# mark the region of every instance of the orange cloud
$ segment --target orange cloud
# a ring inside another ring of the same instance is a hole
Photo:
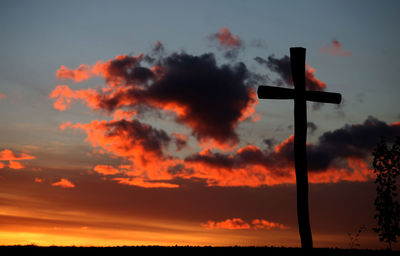
[[[229,219],[222,221],[217,222],[210,220],[205,223],[202,223],[201,226],[207,229],[227,229],[231,230],[250,229],[256,229],[258,230],[263,229],[267,230],[274,229],[289,229],[289,227],[284,225],[277,222],[273,222],[262,219],[256,219],[252,220],[250,224],[242,219],[240,218],[231,218],[233,219]]]
[[[90,79],[94,75],[91,67],[87,65],[81,64],[78,68],[74,69],[70,69],[63,65],[56,72],[56,77],[59,79],[68,79],[72,80],[76,82],[82,82],[82,81]]]
[[[349,168],[343,168],[331,167],[326,170],[322,172],[309,172],[309,183],[335,183],[343,181],[354,182],[365,182],[374,179],[375,177],[373,169],[369,168],[365,160],[354,157],[347,157],[346,161]]]
[[[123,119],[130,120],[137,115],[137,111],[135,110],[125,110],[117,109],[113,114],[113,119],[116,120],[121,120]]]
[[[322,48],[322,52],[328,54],[329,54],[332,56],[350,56],[354,55],[350,52],[344,50],[342,45],[338,40],[334,39],[330,44]]]
[[[8,97],[6,96],[8,95],[0,93],[0,99],[4,99]]]
[[[122,179],[117,181],[124,184],[152,187],[159,186],[163,187],[167,186],[172,187],[177,187],[170,184],[166,185],[155,181],[160,180],[170,180],[174,177],[167,171],[170,167],[176,165],[180,160],[165,156],[164,150],[173,139],[162,130],[158,130],[147,124],[143,124],[137,120],[127,120],[123,119],[121,120],[101,121],[95,120],[87,124],[75,124],[67,123],[60,126],[63,128],[72,128],[82,130],[87,133],[87,140],[93,147],[102,149],[114,155],[130,162],[130,165],[119,166],[123,169],[123,173],[136,179]],[[96,166],[95,171],[101,173],[106,174],[116,173],[117,170],[110,167],[102,166]]]
[[[90,89],[75,90],[71,90],[68,85],[59,85],[50,93],[49,97],[57,100],[53,104],[54,108],[58,110],[63,111],[67,109],[71,106],[72,102],[76,100],[80,100],[87,103],[87,105],[93,109],[99,108],[99,94],[95,90],[88,88]]]
[[[14,161],[26,160],[35,159],[35,157],[27,154],[23,153],[19,156],[18,156],[10,150],[9,149],[5,149],[2,151],[0,151],[0,161],[9,161],[16,160]]]
[[[289,227],[284,225],[277,222],[273,222],[262,219],[255,219],[251,221],[253,222],[252,223],[253,229],[267,229],[265,230],[274,229],[289,229]]]
[[[94,171],[100,174],[107,175],[113,175],[119,173],[120,171],[111,166],[107,165],[96,165],[94,169]]]
[[[9,162],[8,167],[12,169],[20,169],[24,168],[24,165],[18,161],[35,159],[35,157],[25,153],[23,153],[19,156],[18,157],[15,153],[8,149],[3,149],[5,150],[0,151],[0,161],[7,161]],[[4,163],[0,162],[0,169],[6,167],[6,166]]]
[[[44,181],[44,179],[36,177],[34,180],[36,183],[43,183]]]
[[[250,225],[246,222],[240,218],[231,218],[233,219],[228,219],[224,221],[217,222],[209,220],[207,223],[201,224],[204,228],[209,229],[227,229],[231,230],[240,229],[250,229]]]
[[[11,161],[10,159],[8,167],[12,169],[20,169],[24,168],[24,165],[19,162],[15,161]]]
[[[178,188],[179,186],[180,185],[170,183],[162,182],[157,182],[149,180],[147,182],[145,179],[141,178],[114,178],[113,180],[117,181],[118,183],[126,185],[137,186],[147,188]]]
[[[308,89],[313,90],[325,90],[327,86],[326,87],[326,83],[323,82],[315,77],[314,72],[315,74],[315,68],[311,67],[307,64],[306,65],[306,84]]]
[[[137,114],[137,109],[162,110],[176,115],[175,122],[189,126],[200,144],[212,139],[219,144],[233,145],[238,143],[238,137],[235,130],[238,123],[251,119],[255,121],[257,117],[252,118],[256,106],[258,102],[255,91],[247,85],[248,71],[244,65],[233,66],[217,66],[213,54],[206,54],[199,56],[194,56],[184,53],[167,56],[154,66],[149,68],[141,65],[142,60],[147,59],[143,54],[135,56],[120,55],[111,60],[104,62],[99,61],[94,66],[80,65],[75,71],[62,67],[57,74],[59,78],[69,78],[79,82],[94,75],[101,76],[106,82],[105,87],[101,89],[95,89],[72,90],[66,85],[59,85],[50,93],[49,97],[54,100],[54,108],[63,111],[69,108],[74,101],[83,101],[93,110],[106,110],[108,114],[114,112],[115,119],[122,119]],[[209,98],[208,104],[203,104],[204,98]],[[122,111],[122,107],[129,108]],[[211,99],[210,94],[215,94]]]
[[[54,186],[58,186],[64,188],[73,188],[76,186],[68,180],[64,178],[63,177],[60,181],[52,183],[51,185]]]
[[[239,36],[234,36],[228,28],[221,28],[214,36],[219,41],[220,45],[227,48],[239,47],[243,44],[242,43],[240,39]]]

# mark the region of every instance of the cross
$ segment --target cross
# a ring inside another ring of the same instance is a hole
[[[302,249],[313,249],[313,244],[309,217],[308,194],[308,184],[307,161],[306,145],[307,127],[307,120],[306,101],[311,101],[315,102],[339,104],[341,101],[341,94],[337,93],[324,92],[320,91],[305,91],[305,65],[306,49],[300,47],[290,48],[290,56],[292,76],[294,85],[294,89],[266,86],[259,86],[257,92],[259,99],[294,99],[294,151],[297,197],[297,212],[299,231]]]

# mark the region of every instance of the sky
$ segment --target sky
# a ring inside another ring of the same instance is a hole
[[[310,214],[314,245],[318,247],[354,247],[350,239],[363,224],[367,228],[359,236],[360,248],[385,248],[371,228],[376,227],[374,201],[376,195],[371,153],[382,135],[390,142],[400,135],[399,77],[400,39],[398,31],[400,3],[396,1],[92,1],[2,1],[0,19],[0,244],[15,244],[108,246],[125,245],[300,246],[296,210],[296,189],[293,160],[293,102],[289,100],[258,100],[256,92],[259,84],[292,88],[289,48],[306,47],[306,89],[341,93],[343,98],[341,105],[308,103],[308,131],[307,138]]]

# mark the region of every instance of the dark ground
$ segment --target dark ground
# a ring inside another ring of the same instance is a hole
[[[310,253],[305,253],[299,248],[273,247],[207,247],[179,246],[164,247],[162,246],[142,246],[104,247],[57,247],[55,246],[45,247],[30,245],[25,246],[0,246],[0,255],[26,255],[25,252],[29,255],[70,255],[74,256],[81,255],[92,255],[105,253],[105,255],[198,255],[226,255],[238,253],[240,255],[267,255],[265,256],[274,255],[330,255],[347,256],[358,255],[362,256],[389,255],[400,255],[400,251],[374,250],[343,249],[327,248],[316,248]]]

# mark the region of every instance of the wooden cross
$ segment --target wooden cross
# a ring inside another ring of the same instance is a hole
[[[294,85],[294,89],[266,86],[259,86],[257,92],[259,99],[294,99],[294,150],[295,168],[297,192],[297,211],[299,231],[302,249],[313,249],[313,244],[309,217],[308,194],[307,154],[306,151],[307,122],[306,100],[315,102],[339,104],[341,101],[341,94],[337,93],[324,92],[320,91],[305,91],[305,64],[306,48],[295,47],[297,48],[290,48],[290,56],[292,76]]]

